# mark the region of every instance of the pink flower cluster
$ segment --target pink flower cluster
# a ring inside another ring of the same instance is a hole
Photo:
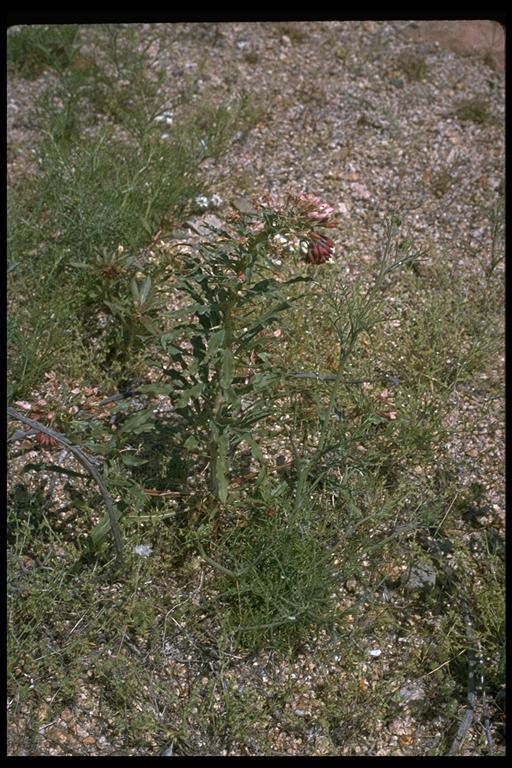
[[[325,228],[332,228],[337,226],[337,222],[330,218],[334,212],[334,208],[317,197],[312,195],[301,193],[297,199],[298,207],[303,217],[313,223],[318,227]],[[305,259],[308,263],[315,264],[320,264],[326,262],[334,253],[335,247],[331,239],[315,229],[308,233],[306,239],[308,246]]]
[[[312,231],[308,237],[308,248],[305,259],[308,263],[319,264],[326,262],[334,252],[334,242],[329,238],[316,231]]]
[[[332,226],[328,221],[329,217],[334,213],[334,208],[328,204],[322,201],[316,196],[301,193],[299,196],[299,206],[307,217],[314,221],[320,223],[321,221],[324,226]]]

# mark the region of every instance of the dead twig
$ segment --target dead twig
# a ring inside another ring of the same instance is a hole
[[[466,734],[472,724],[476,702],[475,677],[475,662],[474,635],[472,623],[467,609],[465,607],[464,612],[464,621],[466,628],[466,634],[468,642],[468,679],[467,702],[466,710],[450,748],[448,756],[456,756],[459,752]]]
[[[479,639],[477,640],[478,650],[478,654],[480,669],[480,681],[479,679],[482,699],[482,724],[485,732],[489,756],[494,754],[494,746],[490,722],[489,712],[485,688],[484,671],[484,661],[481,643]]]
[[[21,414],[11,407],[7,407],[7,412],[10,417],[25,424],[38,433],[41,432],[52,438],[65,447],[68,451],[72,453],[75,457],[93,477],[100,489],[109,518],[114,538],[115,547],[119,557],[122,551],[122,541],[113,502],[110,496],[98,470],[94,464],[94,460],[88,457],[80,447],[74,444],[66,437],[60,433],[50,428],[45,426],[30,418]]]

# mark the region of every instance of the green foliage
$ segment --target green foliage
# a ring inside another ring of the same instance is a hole
[[[53,69],[59,72],[64,72],[70,65],[75,54],[78,31],[77,25],[33,25],[13,28],[9,31],[7,42],[7,60],[10,71],[22,77],[35,79],[47,69]]]
[[[276,276],[276,268],[268,257],[269,244],[276,235],[302,223],[269,208],[262,208],[260,213],[236,215],[234,227],[227,225],[214,233],[220,239],[200,244],[196,252],[184,257],[182,273],[176,284],[176,290],[191,301],[181,309],[168,315],[173,324],[172,330],[160,335],[160,341],[170,360],[167,372],[177,396],[175,409],[189,424],[199,453],[209,459],[210,487],[214,495],[224,504],[227,499],[228,453],[243,441],[248,442],[256,458],[262,460],[252,434],[255,424],[269,415],[269,387],[279,378],[270,372],[264,351],[268,345],[266,333],[290,305],[288,293],[292,285],[305,281],[306,277],[296,276],[284,281]],[[235,377],[236,369],[246,376]]]
[[[407,77],[410,81],[421,81],[428,75],[428,68],[424,58],[415,54],[405,53],[398,56],[397,63],[400,69]]]
[[[214,555],[232,568],[236,574],[234,578],[221,573],[217,584],[226,634],[237,636],[242,646],[251,649],[263,646],[280,647],[295,646],[305,638],[313,626],[318,626],[332,619],[332,593],[337,585],[323,528],[325,524],[322,510],[304,506],[297,511],[286,484],[267,482],[253,502],[250,523],[233,531],[213,548]]]
[[[463,122],[473,122],[477,124],[483,124],[488,122],[491,117],[488,104],[482,99],[478,98],[461,100],[457,105],[455,113],[458,119]]]
[[[105,27],[93,30],[92,42],[98,49],[98,60],[75,61],[71,67],[55,69],[57,80],[41,96],[35,114],[42,136],[36,150],[37,180],[29,185],[24,178],[11,188],[9,198],[10,295],[21,294],[32,298],[25,306],[16,301],[9,328],[10,389],[13,396],[22,396],[38,381],[45,370],[62,367],[60,361],[76,355],[78,347],[88,346],[87,355],[93,355],[98,366],[106,366],[115,377],[136,363],[145,335],[156,332],[153,322],[161,304],[160,294],[168,265],[162,259],[157,267],[144,250],[157,232],[173,228],[185,214],[195,196],[206,189],[199,168],[206,156],[220,157],[246,101],[242,99],[237,107],[218,105],[195,121],[194,129],[176,122],[163,138],[158,118],[165,110],[156,84],[149,78],[146,55],[136,47],[140,42],[134,29]],[[98,117],[96,99],[103,89],[109,90],[104,95],[104,116],[113,119],[127,131],[128,138],[114,131],[111,124],[95,127],[90,115]],[[57,306],[54,298],[56,284],[60,287]],[[126,82],[130,83],[129,101],[127,105]]]

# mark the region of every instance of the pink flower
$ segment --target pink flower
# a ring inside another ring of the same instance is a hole
[[[318,232],[313,231],[309,234],[308,241],[308,250],[305,259],[308,263],[316,264],[320,264],[328,261],[331,256],[334,252],[334,244],[332,240]]]
[[[299,197],[299,205],[302,209],[303,213],[308,216],[311,220],[318,222],[326,222],[333,213],[335,208],[322,201],[318,197],[302,193]]]

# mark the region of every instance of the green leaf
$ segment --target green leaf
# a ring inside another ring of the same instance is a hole
[[[284,301],[277,304],[268,311],[262,315],[260,317],[257,323],[253,324],[239,339],[240,346],[242,346],[255,335],[273,322],[273,321],[278,319],[278,314],[291,306],[290,302]]]
[[[138,304],[140,301],[140,297],[138,284],[135,278],[134,277],[131,281],[130,286],[133,298]]]
[[[88,440],[84,442],[84,446],[92,453],[107,456],[112,453],[113,447],[112,443],[104,444],[99,444]]]
[[[272,410],[267,408],[259,408],[254,407],[244,414],[243,418],[239,422],[239,426],[243,428],[247,428],[253,425],[264,418],[272,414]]]
[[[73,261],[68,263],[75,268],[81,269],[90,270],[94,268],[93,266],[87,263],[83,262],[73,262]]]
[[[210,306],[202,302],[194,302],[179,309],[164,313],[164,316],[168,317],[172,319],[177,319],[189,316],[195,313],[199,314],[203,314],[211,310]]]
[[[150,223],[146,217],[141,215],[140,220],[142,225],[145,231],[151,236],[155,233]]]
[[[259,464],[265,465],[265,459],[263,453],[261,449],[250,432],[245,432],[245,439],[250,446],[253,454],[256,459],[261,463]]]
[[[91,541],[94,547],[97,547],[110,532],[111,530],[111,522],[108,514],[105,514],[99,524],[94,527],[90,534]],[[114,511],[115,519],[119,520],[121,513],[115,506]]]
[[[141,322],[142,326],[153,336],[158,336],[159,329],[155,322],[146,317],[142,317]]]
[[[280,377],[276,374],[259,374],[250,379],[251,391],[260,391],[268,387],[278,381]]]
[[[225,331],[222,329],[212,334],[209,339],[208,344],[208,348],[207,357],[212,358],[222,344],[224,340],[225,335]]]
[[[105,304],[109,309],[112,315],[117,316],[123,317],[123,315],[126,315],[126,305],[124,305],[119,301],[115,299],[105,300]]]
[[[193,450],[198,447],[198,443],[197,439],[193,436],[189,436],[185,442],[184,443],[184,448],[188,450]]]
[[[152,409],[147,408],[130,416],[122,425],[119,431],[120,434],[140,434],[155,429],[154,416]]]
[[[197,398],[203,391],[205,387],[205,384],[200,382],[194,386],[188,389],[184,390],[179,398],[175,404],[175,408],[182,408],[188,405],[189,399]]]
[[[150,274],[145,279],[140,290],[140,303],[141,305],[145,303],[151,288],[152,283]]]
[[[143,459],[139,457],[129,454],[122,454],[121,457],[122,462],[127,466],[141,466],[148,463],[149,459]]]

